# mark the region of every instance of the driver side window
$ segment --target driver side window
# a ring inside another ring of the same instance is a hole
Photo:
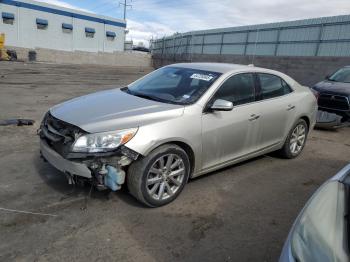
[[[214,101],[220,99],[226,100],[232,102],[234,106],[249,103],[255,101],[255,90],[254,77],[252,73],[248,73],[241,74],[235,75],[226,80],[219,89],[213,97]]]

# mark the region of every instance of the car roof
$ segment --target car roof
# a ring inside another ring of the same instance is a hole
[[[200,62],[197,62],[193,63],[178,63],[169,65],[167,66],[174,67],[190,68],[193,69],[202,70],[216,72],[221,73],[225,73],[237,70],[252,69],[253,66],[244,65],[238,64],[222,63]],[[257,70],[257,67],[253,67],[256,68]]]
[[[192,63],[181,63],[171,64],[167,67],[172,67],[187,68],[207,71],[220,73],[222,74],[240,72],[257,72],[277,75],[277,76],[281,77],[291,85],[296,86],[300,85],[296,81],[287,75],[281,72],[273,70],[260,67],[256,67],[253,65],[246,65],[225,63],[207,62],[196,62]]]

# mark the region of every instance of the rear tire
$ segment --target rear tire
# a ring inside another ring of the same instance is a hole
[[[281,156],[288,159],[292,159],[297,157],[302,151],[305,145],[308,133],[308,126],[305,120],[301,119],[298,120],[298,121],[293,127],[289,133],[285,142],[285,143],[282,148],[279,152]]]
[[[172,144],[167,144],[154,149],[149,155],[134,162],[130,165],[127,176],[127,183],[130,193],[138,200],[144,204],[151,207],[158,207],[169,203],[176,199],[181,192],[187,182],[190,171],[190,162],[187,153],[179,146]]]

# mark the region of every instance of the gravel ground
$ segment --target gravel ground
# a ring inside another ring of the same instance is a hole
[[[107,196],[104,192],[93,192],[87,203],[87,210],[82,210],[88,188],[73,188],[67,184],[64,176],[39,158],[38,139],[36,131],[43,115],[51,106],[67,99],[100,90],[123,86],[149,72],[151,68],[117,68],[113,67],[14,63],[0,62],[0,120],[20,117],[36,120],[35,126],[14,126],[0,127],[0,164],[1,168],[0,183],[0,261],[183,261],[277,261],[284,241],[295,218],[311,194],[327,179],[332,176],[350,161],[350,128],[328,131],[313,130],[301,156],[293,160],[280,159],[272,154],[257,158],[190,181],[178,199],[167,206],[155,209],[146,208],[133,199],[125,189]],[[43,215],[11,212],[3,209],[8,209],[49,214]]]

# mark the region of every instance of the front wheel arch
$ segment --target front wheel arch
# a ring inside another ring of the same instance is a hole
[[[177,140],[171,140],[167,141],[163,141],[162,143],[158,144],[147,151],[147,153],[142,156],[146,156],[148,155],[155,150],[160,147],[170,144],[174,144],[178,146],[184,150],[187,154],[189,158],[190,162],[190,177],[191,177],[195,169],[195,163],[196,159],[194,151],[192,147],[187,143],[183,141]]]

